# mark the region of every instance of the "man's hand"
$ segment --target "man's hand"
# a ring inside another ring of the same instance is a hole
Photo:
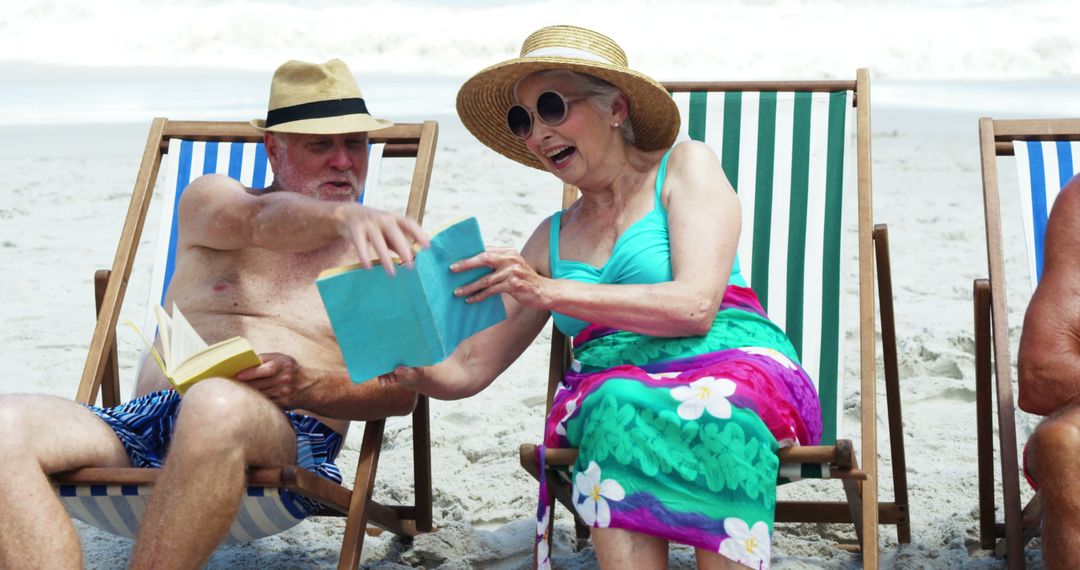
[[[371,267],[370,255],[373,250],[386,271],[391,275],[395,274],[391,251],[395,253],[407,266],[411,266],[413,259],[412,243],[416,241],[422,248],[431,245],[428,236],[414,220],[385,211],[364,207],[357,204],[347,204],[338,210],[339,217],[338,230],[343,238],[350,241],[356,249],[360,264],[367,269]]]
[[[278,353],[262,353],[258,355],[263,362],[260,366],[247,369],[238,373],[235,379],[259,391],[284,411],[305,407],[305,399],[311,388],[317,384],[317,376],[310,374],[301,367],[293,357]]]

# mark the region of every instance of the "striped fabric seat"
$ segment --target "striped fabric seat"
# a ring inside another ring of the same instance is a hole
[[[137,533],[139,522],[149,500],[152,487],[135,485],[62,485],[57,489],[62,501],[71,516],[112,534],[134,539]],[[298,524],[303,518],[288,501],[279,496],[281,489],[261,487],[248,487],[237,516],[224,542],[230,544],[247,542],[282,532]]]
[[[681,138],[703,141],[714,149],[728,178],[737,191],[743,212],[738,253],[742,274],[758,296],[770,319],[786,331],[819,393],[823,415],[822,445],[834,445],[841,430],[843,336],[840,301],[841,257],[843,236],[842,209],[845,195],[851,196],[854,141],[854,113],[850,91],[826,92],[693,92],[672,93],[683,117]],[[781,465],[780,482],[829,476],[827,466],[788,464]]]
[[[1054,201],[1061,190],[1080,170],[1080,141],[1053,141],[1019,140],[1013,142],[1018,184],[1022,206],[1021,210],[1025,231],[1025,243],[1027,248],[1030,278],[1032,289],[1036,287],[1043,270],[1043,245],[1048,217]]]
[[[845,491],[845,501],[777,500],[775,522],[852,522],[865,568],[878,568],[879,524],[895,525],[899,543],[912,541],[904,451],[887,225],[873,221],[871,180],[869,70],[858,69],[854,81],[689,81],[664,83],[681,113],[679,140],[696,140],[712,146],[727,177],[737,191],[742,209],[742,229],[738,249],[740,271],[759,298],[770,319],[786,331],[818,391],[824,416],[821,445],[781,449],[777,484],[803,479],[838,479]],[[557,500],[574,512],[569,486],[559,484],[557,468],[577,460],[577,450],[545,448],[541,462],[536,444],[523,444],[519,450],[521,464],[530,474],[549,483]],[[878,500],[878,376],[876,324],[878,315],[892,458],[893,501]],[[553,327],[548,406],[569,361],[569,342]],[[848,436],[842,427],[845,371],[858,376],[859,423]],[[857,328],[846,327],[840,296],[856,293]],[[844,371],[844,338],[857,338],[858,370]],[[577,200],[577,188],[564,185],[563,208]],[[575,520],[580,547],[588,537],[588,529],[579,517]]]
[[[163,303],[175,264],[177,226],[176,209],[183,191],[191,181],[205,174],[215,173],[227,175],[252,188],[262,189],[274,181],[263,143],[243,142],[212,142],[171,139],[161,199],[162,211],[144,330],[148,339],[157,334],[153,307]],[[57,489],[64,505],[72,517],[116,535],[134,538],[152,487],[132,485],[59,485]],[[261,487],[249,487],[225,543],[245,542],[279,533],[302,521],[302,511],[290,501],[280,498],[280,489]],[[361,201],[376,188],[384,144],[374,144],[369,151],[369,168]]]

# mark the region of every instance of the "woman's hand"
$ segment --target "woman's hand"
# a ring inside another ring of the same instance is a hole
[[[420,385],[425,377],[425,369],[429,367],[413,367],[399,366],[391,372],[378,376],[378,383],[382,386],[400,385],[411,388],[415,388]]]
[[[538,274],[524,259],[518,251],[512,248],[490,248],[486,251],[470,258],[459,261],[451,265],[451,270],[457,272],[483,267],[491,268],[493,272],[454,291],[456,296],[465,296],[467,302],[473,303],[481,301],[493,295],[505,293],[510,295],[518,302],[530,308],[540,310],[550,310],[550,291],[553,281]]]

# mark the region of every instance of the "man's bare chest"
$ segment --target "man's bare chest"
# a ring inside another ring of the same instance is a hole
[[[340,249],[297,254],[283,254],[255,248],[224,252],[196,249],[177,259],[177,267],[169,293],[169,300],[182,307],[185,312],[231,315],[269,319],[279,326],[285,326],[319,336],[329,333],[329,324],[315,284],[318,273],[348,260]]]

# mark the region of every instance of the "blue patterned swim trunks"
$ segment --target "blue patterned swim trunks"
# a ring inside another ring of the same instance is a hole
[[[162,466],[171,441],[181,401],[180,395],[172,390],[164,390],[145,395],[113,408],[103,408],[87,405],[86,407],[109,425],[120,440],[135,467],[158,468]],[[342,476],[334,461],[343,444],[342,436],[315,418],[290,412],[283,412],[291,423],[296,434],[296,464],[337,484],[342,483]],[[294,517],[303,518],[312,514],[321,508],[318,503],[282,488],[280,495],[284,506]]]

